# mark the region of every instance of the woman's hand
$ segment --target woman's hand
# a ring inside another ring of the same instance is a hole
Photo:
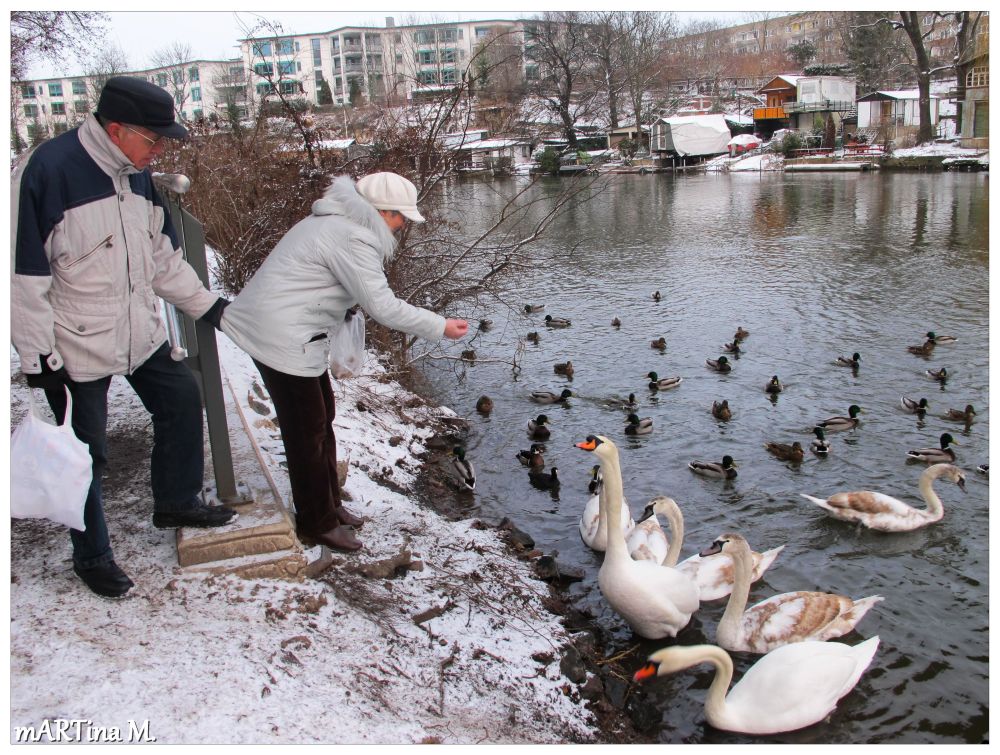
[[[468,331],[468,321],[460,319],[447,319],[444,330],[444,336],[448,338],[457,340],[465,336]]]

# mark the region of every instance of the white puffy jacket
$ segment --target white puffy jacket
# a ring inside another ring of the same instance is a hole
[[[378,211],[359,194],[349,176],[337,177],[321,198],[313,203],[311,213],[288,231],[222,316],[222,330],[240,347],[263,364],[287,374],[308,377],[320,376],[329,366],[329,336],[343,325],[346,310],[359,303],[366,313],[385,326],[436,341],[444,336],[445,317],[397,299],[384,276],[383,264],[394,252],[395,240]]]
[[[19,354],[24,374],[41,372],[40,356],[51,354],[49,365],[56,370],[64,364],[72,380],[89,381],[115,374],[132,374],[167,338],[160,312],[160,296],[196,319],[206,312],[219,298],[205,289],[191,266],[183,259],[171,220],[147,170],[138,171],[105,133],[92,114],[81,126],[44,143],[24,157],[12,178],[12,213],[11,340]]]

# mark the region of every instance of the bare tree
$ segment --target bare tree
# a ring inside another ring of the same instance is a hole
[[[177,112],[182,111],[188,95],[187,85],[189,77],[184,65],[192,60],[192,46],[188,43],[174,42],[164,47],[156,50],[149,56],[153,67],[167,69],[167,81],[169,90],[172,94]]]
[[[576,149],[576,123],[588,94],[592,94],[593,66],[589,53],[587,29],[582,22],[580,13],[573,11],[547,12],[525,24],[525,55],[528,60],[537,62],[537,79],[529,83],[529,91],[542,99],[558,118],[569,147]]]
[[[127,56],[121,47],[113,43],[99,48],[85,64],[85,74],[88,79],[91,103],[95,108],[106,82],[111,77],[126,74],[132,69]]]
[[[37,60],[47,60],[54,64],[64,65],[67,52],[78,54],[96,45],[105,32],[105,28],[108,18],[104,12],[76,11],[10,11],[11,39],[11,54],[10,65],[12,82],[27,79],[29,66]]]
[[[634,11],[620,14],[618,19],[623,31],[621,50],[621,58],[625,91],[630,100],[637,128],[641,128],[641,124],[652,119],[652,115],[644,107],[644,99],[652,86],[663,78],[669,61],[664,54],[665,43],[676,33],[676,17],[672,14],[665,14],[657,12]]]
[[[619,127],[619,110],[618,101],[625,88],[625,81],[622,51],[628,31],[627,24],[623,22],[624,11],[592,11],[584,14],[580,20],[589,27],[585,38],[590,54],[596,62],[596,76],[599,80],[603,94],[606,99],[610,128],[614,129]]]

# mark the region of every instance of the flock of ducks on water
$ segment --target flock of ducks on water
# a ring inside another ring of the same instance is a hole
[[[800,729],[824,719],[855,686],[880,645],[877,635],[853,647],[828,640],[847,634],[882,597],[874,595],[854,600],[842,595],[812,591],[784,592],[747,607],[750,587],[772,564],[785,546],[757,553],[738,532],[722,533],[709,547],[679,562],[684,535],[683,516],[677,502],[667,496],[654,497],[635,521],[624,495],[618,448],[608,437],[592,434],[575,446],[598,457],[588,487],[590,495],[579,522],[580,537],[591,549],[605,553],[597,580],[603,597],[637,634],[650,640],[676,636],[703,602],[728,600],[716,630],[716,645],[676,646],[657,651],[633,677],[636,681],[680,671],[706,662],[714,666],[715,674],[705,702],[706,719],[714,728],[752,734],[769,734]],[[922,510],[875,491],[839,492],[824,499],[800,494],[832,517],[882,532],[910,531],[940,520],[945,512],[933,485],[940,477],[965,489],[965,474],[954,464],[956,442],[949,432],[941,434],[938,447],[909,450],[907,457],[929,464],[919,478],[919,491],[927,505]],[[550,438],[547,415],[541,413],[527,423],[530,448],[517,452],[517,459],[528,468],[531,484],[544,489],[559,489],[557,468],[545,473],[544,442]],[[833,416],[815,424],[810,450],[820,457],[831,452],[826,433],[852,430],[859,425],[860,406],[850,405],[846,416]],[[692,472],[709,478],[732,479],[738,475],[733,458],[727,454],[720,462],[694,460],[688,465]],[[635,393],[614,403],[627,412],[626,437],[652,434],[653,419],[638,417]],[[475,472],[460,446],[453,449],[456,476],[466,489],[475,489]],[[766,443],[768,453],[795,464],[804,460],[804,447],[797,441],[790,444]],[[730,690],[734,665],[727,651],[763,654]],[[530,400],[543,405],[563,404],[574,394],[568,388],[559,392],[533,391]],[[911,353],[928,357],[936,346],[957,339],[928,332],[924,344],[908,348]],[[646,374],[650,391],[664,391],[680,387],[683,378]],[[942,418],[971,425],[976,415],[973,405],[949,410]],[[900,400],[901,410],[922,416],[930,409],[926,398]],[[740,327],[724,351],[738,355],[749,332]],[[722,422],[733,417],[727,400],[713,402],[712,415]],[[725,374],[733,370],[727,356],[705,360],[709,368]],[[835,362],[858,372],[862,357],[856,352]],[[772,397],[785,389],[777,374],[763,388]],[[554,373],[572,377],[574,365],[569,361],[554,366]],[[546,315],[546,327],[565,328],[571,321]],[[485,395],[477,403],[476,410],[488,415],[494,406]],[[925,374],[943,383],[949,375],[944,367]],[[667,345],[663,337],[651,341],[650,348],[664,350]],[[544,305],[526,304],[525,314],[542,312]],[[538,332],[531,332],[527,340],[538,343]],[[988,464],[977,469],[988,476]],[[617,316],[611,325],[621,327]]]

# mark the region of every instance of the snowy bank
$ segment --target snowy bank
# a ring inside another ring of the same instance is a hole
[[[543,607],[549,589],[507,552],[495,531],[471,521],[452,522],[416,504],[409,496],[434,417],[449,410],[427,408],[395,383],[386,380],[371,353],[364,377],[336,383],[338,447],[342,458],[350,457],[349,508],[367,519],[359,534],[366,547],[358,554],[335,554],[334,565],[317,579],[296,583],[193,574],[177,566],[174,532],[152,528],[148,464],[152,433],[147,414],[122,378],[114,378],[109,396],[109,465],[105,506],[116,559],[137,584],[123,601],[108,601],[91,594],[72,572],[69,538],[62,527],[33,519],[11,522],[11,740],[58,720],[85,720],[82,736],[115,726],[127,734],[130,723],[162,743],[542,743],[591,740],[596,733],[575,687],[560,673],[560,648],[570,640],[558,619]],[[289,495],[277,432],[264,416],[268,401],[259,402],[253,431],[281,495]],[[220,335],[220,358],[235,396],[249,403],[256,373],[248,357]],[[406,548],[424,569],[378,579],[362,576],[357,567],[396,555]],[[27,388],[12,356],[11,421],[15,426],[27,410]],[[265,475],[246,480],[253,490],[267,486]]]

